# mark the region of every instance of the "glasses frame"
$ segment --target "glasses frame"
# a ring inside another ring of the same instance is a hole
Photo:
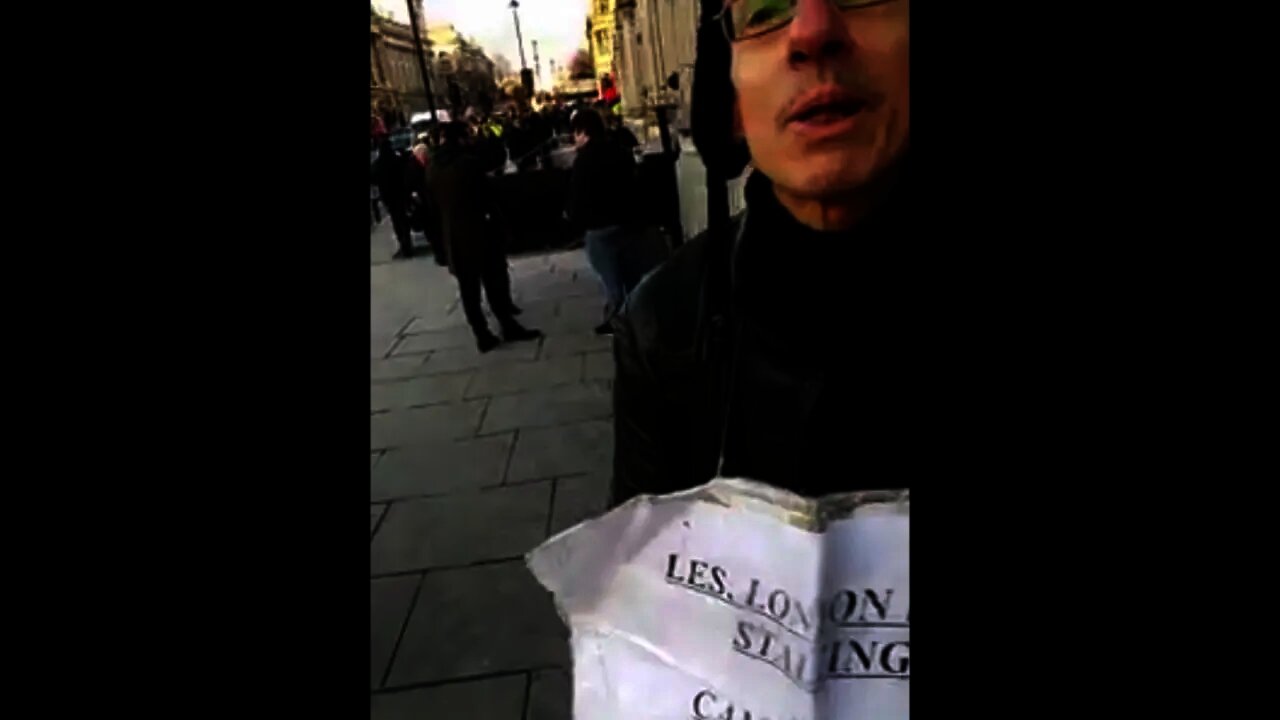
[[[791,0],[793,11],[792,16],[779,24],[764,31],[735,37],[732,28],[731,8],[741,0],[731,0],[725,4],[722,11],[714,17],[720,26],[728,42],[733,43],[743,40],[761,37],[783,28],[790,24],[795,16],[794,9],[799,0]],[[835,6],[839,10],[855,10],[886,3],[893,0],[869,0],[860,4],[847,7]],[[835,0],[826,0],[831,3]]]

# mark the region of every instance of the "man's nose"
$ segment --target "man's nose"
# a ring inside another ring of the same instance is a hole
[[[797,0],[795,14],[788,28],[789,60],[792,65],[799,65],[808,62],[821,62],[850,50],[852,42],[840,10],[829,0]]]

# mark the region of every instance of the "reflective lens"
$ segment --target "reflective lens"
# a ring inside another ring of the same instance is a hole
[[[730,40],[740,40],[764,34],[789,23],[796,13],[796,0],[729,0],[729,4],[721,15],[726,34]],[[889,0],[830,0],[838,8],[843,9],[856,8],[878,4]]]

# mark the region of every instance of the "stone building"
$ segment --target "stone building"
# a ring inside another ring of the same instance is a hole
[[[615,0],[586,0],[589,4],[586,25],[586,34],[589,48],[594,64],[598,85],[607,77],[612,81],[615,75],[614,61],[615,57]]]
[[[463,110],[468,107],[491,110],[496,99],[499,78],[495,64],[474,41],[460,34],[452,24],[430,24],[427,31],[433,64],[433,84],[436,76],[441,77],[444,85],[445,107]]]
[[[397,22],[371,5],[370,35],[371,67],[371,111],[381,116],[390,128],[399,125],[415,113],[428,111],[428,106],[411,27],[406,23]],[[496,98],[497,88],[494,64],[476,44],[458,33],[451,24],[429,24],[420,18],[423,25],[421,32],[435,104],[438,109],[473,106],[484,108]]]
[[[699,0],[616,0],[615,25],[615,40],[612,49],[624,111],[630,117],[647,117],[656,103],[675,105],[677,109],[673,121],[676,128],[688,130],[690,116],[692,77],[696,47],[696,31],[699,14]],[[674,74],[678,79],[679,89],[672,91],[667,81]]]
[[[371,73],[371,112],[378,114],[392,126],[401,124],[413,113],[425,110],[428,104],[418,63],[412,31],[408,24],[395,21],[390,15],[381,13],[371,4],[370,31]],[[433,91],[439,101],[439,93],[433,78]],[[422,33],[423,40],[426,41],[426,33]]]

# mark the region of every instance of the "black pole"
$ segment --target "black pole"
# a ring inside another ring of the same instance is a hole
[[[535,76],[535,80],[540,80],[540,62],[537,47],[538,47],[536,39],[531,41],[533,52],[534,66]]]
[[[519,4],[517,0],[511,0],[509,7],[512,9],[519,49],[522,70],[527,69],[527,64],[523,46],[523,42],[521,32],[518,16],[518,11]]]
[[[411,27],[415,45],[418,62],[423,79],[425,92],[427,96],[429,111],[431,115],[432,122],[437,122],[436,108],[422,42],[415,0],[406,0],[410,18]]]
[[[512,10],[519,49],[521,64],[521,82],[529,102],[532,102],[534,93],[534,81],[532,71],[530,71],[527,65],[518,15],[518,10],[519,4],[517,0],[511,0],[509,6]]]

